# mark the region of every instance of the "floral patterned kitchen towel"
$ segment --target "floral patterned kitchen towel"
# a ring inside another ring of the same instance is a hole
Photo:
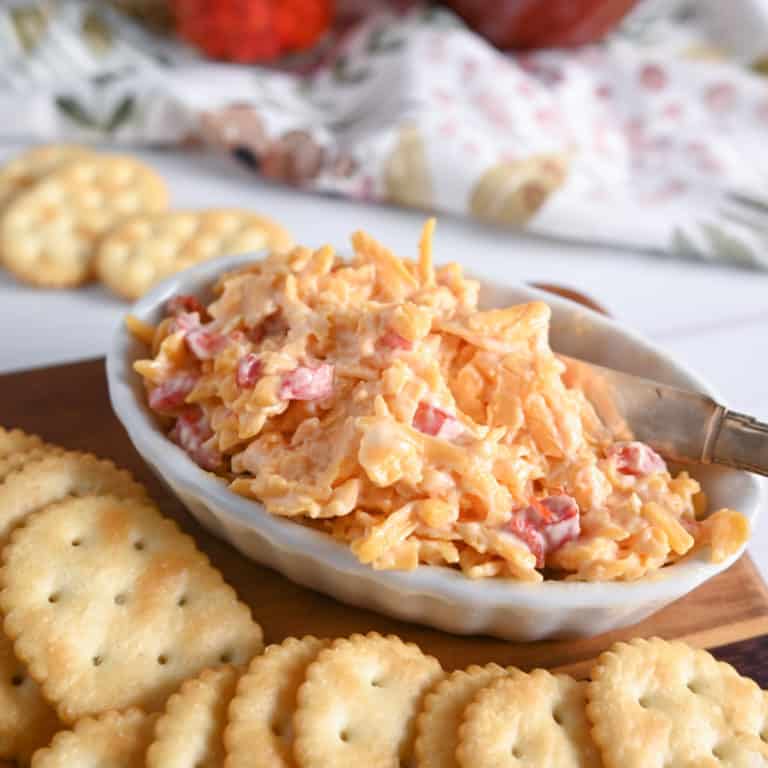
[[[768,51],[768,0],[735,0],[718,22],[719,0],[675,4],[677,17],[670,17],[670,3],[650,0],[608,42],[580,49],[505,55],[495,50],[447,11],[407,3],[400,14],[390,9],[341,26],[317,53],[280,70],[204,62],[182,46],[155,37],[97,1],[17,2],[0,11],[0,126],[0,138],[88,140],[157,145],[204,143],[222,148],[263,176],[326,193],[470,216],[497,225],[558,238],[768,267],[768,79],[757,72]],[[732,37],[724,27],[737,12],[751,13],[749,42]],[[715,37],[732,45],[735,56],[709,42]]]

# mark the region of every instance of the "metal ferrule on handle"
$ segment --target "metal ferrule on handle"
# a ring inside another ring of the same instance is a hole
[[[746,415],[726,410],[710,439],[705,452],[704,461],[720,464],[768,476],[768,425]]]

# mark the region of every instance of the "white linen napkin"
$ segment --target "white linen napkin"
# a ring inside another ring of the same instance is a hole
[[[381,12],[339,33],[314,57],[310,74],[207,62],[176,44],[155,37],[96,2],[17,3],[0,15],[0,138],[123,142],[127,144],[211,144],[223,147],[261,174],[322,192],[465,215],[551,237],[642,249],[676,255],[768,267],[768,212],[755,203],[768,204],[768,79],[744,66],[768,54],[768,0],[735,0],[724,14],[719,0],[703,0],[695,6],[676,3],[685,23],[669,15],[670,3],[647,3],[606,43],[575,49],[508,55],[498,52],[446,10],[415,8],[402,15]],[[714,35],[741,53],[732,57],[708,42]],[[738,12],[751,21],[747,29],[731,21]]]

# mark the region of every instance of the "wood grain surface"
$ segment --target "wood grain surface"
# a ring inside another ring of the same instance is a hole
[[[113,413],[108,400],[103,360],[91,361],[0,376],[0,425],[25,429],[71,449],[86,450],[108,458],[131,470],[150,490],[164,512],[178,521],[197,541],[251,607],[271,643],[290,635],[337,636],[372,630],[396,633],[437,656],[448,669],[491,661],[527,668],[564,666],[581,675],[588,669],[589,662],[616,639],[656,635],[683,638],[699,646],[719,647],[717,654],[768,687],[768,636],[768,607],[768,592],[751,561],[745,556],[731,569],[639,625],[590,639],[557,640],[521,645],[487,637],[461,637],[388,618],[342,604],[330,598],[294,584],[273,571],[255,564],[203,530],[155,477],[140,458]]]

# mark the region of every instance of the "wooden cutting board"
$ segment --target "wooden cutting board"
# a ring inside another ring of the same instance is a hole
[[[695,645],[718,649],[716,653],[768,688],[768,591],[747,555],[729,570],[635,627],[592,638],[517,644],[486,637],[462,637],[391,619],[344,604],[294,584],[273,571],[254,564],[225,543],[204,531],[155,477],[140,458],[113,413],[108,400],[103,360],[92,361],[0,376],[0,425],[25,429],[68,448],[93,452],[131,470],[148,488],[166,514],[176,519],[196,540],[252,609],[271,643],[290,635],[338,636],[374,630],[384,633],[395,633],[437,656],[447,669],[492,661],[527,668],[538,666],[565,667],[577,674],[586,674],[590,661],[616,639],[656,635],[668,638],[682,638]]]

